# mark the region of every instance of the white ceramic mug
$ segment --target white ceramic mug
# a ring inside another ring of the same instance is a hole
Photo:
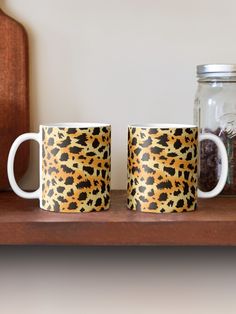
[[[87,123],[65,123],[67,124],[41,125],[39,133],[27,133],[18,137],[12,145],[9,153],[8,162],[8,175],[10,184],[14,192],[21,197],[30,199],[35,198],[39,199],[41,208],[49,211],[62,212],[88,212],[93,210],[98,211],[104,210],[109,208],[110,200],[110,168],[111,158],[110,154],[111,130],[111,126],[107,124]],[[25,192],[17,185],[14,174],[14,160],[16,152],[20,144],[28,140],[34,140],[38,142],[40,149],[40,186],[38,190],[33,192]]]
[[[198,134],[198,127],[194,125],[166,124],[143,124],[139,125],[131,125],[128,129],[128,180],[127,184],[128,198],[128,208],[145,212],[155,213],[193,211],[197,205],[197,197],[210,198],[219,194],[225,186],[228,172],[228,161],[226,149],[220,138],[213,134]],[[221,158],[222,164],[222,168],[218,183],[215,188],[207,192],[201,191],[198,187],[198,179],[199,141],[210,140],[217,144]]]

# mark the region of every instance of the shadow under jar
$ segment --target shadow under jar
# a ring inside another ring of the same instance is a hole
[[[236,65],[231,64],[207,64],[197,66],[198,87],[195,98],[194,113],[194,122],[199,128],[200,134],[209,133],[217,135],[223,142],[226,148],[228,157],[228,175],[226,183],[221,195],[236,196]],[[208,191],[215,187],[218,181],[221,171],[221,161],[217,147],[212,141],[206,140],[200,143],[200,163],[199,188],[203,191]]]

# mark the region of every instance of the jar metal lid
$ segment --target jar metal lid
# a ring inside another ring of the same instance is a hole
[[[236,64],[206,64],[202,65],[197,65],[197,77],[201,78],[214,77],[229,77],[236,76]]]

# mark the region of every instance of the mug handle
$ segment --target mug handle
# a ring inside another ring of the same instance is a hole
[[[198,197],[203,198],[211,198],[217,196],[223,189],[225,185],[227,179],[228,171],[228,161],[227,152],[225,147],[221,139],[215,135],[210,133],[206,133],[204,134],[200,134],[199,136],[199,140],[200,142],[204,140],[209,140],[213,141],[216,145],[220,153],[221,163],[222,167],[221,170],[221,174],[218,182],[214,189],[210,191],[206,192],[204,192],[199,189],[198,190]]]
[[[34,140],[41,144],[41,140],[40,133],[25,133],[16,138],[16,139],[13,143],[9,152],[7,166],[8,177],[10,185],[13,191],[19,196],[23,198],[30,199],[40,199],[40,189],[39,187],[36,191],[30,192],[26,192],[21,189],[18,185],[15,179],[14,170],[14,161],[17,150],[21,143],[28,140]]]

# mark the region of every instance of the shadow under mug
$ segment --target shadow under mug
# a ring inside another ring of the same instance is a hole
[[[127,192],[128,196],[127,205],[129,209],[153,213],[162,213],[190,211],[196,209],[197,203],[197,197],[210,198],[219,194],[223,189],[226,182],[228,171],[228,162],[227,153],[224,144],[216,135],[208,133],[204,134],[198,134],[198,127],[193,125],[169,124],[148,124],[146,125],[130,125],[128,128],[128,175]],[[203,192],[197,188],[198,177],[199,141],[210,140],[217,145],[221,158],[222,169],[218,183],[214,189],[208,192]]]
[[[111,157],[111,126],[107,124],[87,123],[61,123],[63,124],[41,125],[39,133],[28,133],[20,135],[13,143],[9,153],[8,162],[8,176],[11,187],[16,194],[21,197],[31,199],[35,198],[40,200],[40,207],[45,210],[57,212],[80,212],[101,211],[109,208],[110,200],[110,179]],[[16,152],[20,144],[27,140],[33,140],[37,141],[40,147],[39,153],[40,155],[40,187],[35,192],[26,192],[19,188],[16,182],[14,174],[14,160]]]

